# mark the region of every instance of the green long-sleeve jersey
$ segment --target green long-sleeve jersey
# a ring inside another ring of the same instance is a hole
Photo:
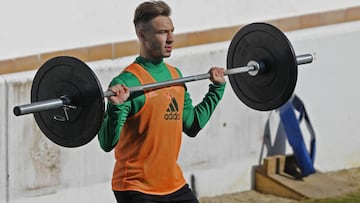
[[[127,101],[119,105],[108,102],[107,107],[102,125],[98,133],[98,138],[101,148],[105,151],[111,151],[120,139],[120,133],[127,118],[137,113],[145,103],[145,95],[141,92],[131,94]],[[193,137],[205,126],[223,95],[225,87],[225,83],[216,85],[214,84],[209,84],[209,90],[201,102],[194,107],[189,93],[185,91],[184,99],[183,118],[183,131],[189,136]],[[154,79],[158,82],[164,81],[172,79],[170,74],[163,60],[157,63],[154,63],[141,57],[137,57],[135,61],[147,70]],[[123,72],[111,81],[110,86],[117,84],[123,84],[129,87],[141,85],[140,81],[130,72]],[[182,76],[181,72],[177,69],[180,76]]]

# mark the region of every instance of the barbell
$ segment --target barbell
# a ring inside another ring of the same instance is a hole
[[[102,124],[105,110],[104,97],[114,96],[114,92],[108,91],[104,92],[94,72],[85,63],[78,59],[70,56],[60,56],[49,59],[38,70],[33,81],[31,91],[31,103],[14,107],[13,111],[16,116],[33,113],[37,124],[41,130],[52,142],[65,147],[77,147],[87,144],[95,137]],[[297,66],[313,62],[312,54],[307,54],[296,56],[291,44],[283,32],[274,26],[264,23],[252,23],[241,28],[235,35],[230,44],[227,55],[227,69],[225,73],[229,78],[231,86],[238,98],[249,107],[261,111],[267,111],[275,109],[287,102],[292,95],[297,81]],[[133,87],[129,87],[130,93],[141,92],[188,82],[201,80],[210,78],[210,74],[206,73],[162,82],[147,84]]]

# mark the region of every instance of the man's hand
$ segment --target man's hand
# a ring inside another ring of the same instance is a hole
[[[215,84],[221,84],[226,82],[224,76],[224,68],[214,67],[212,67],[209,71],[208,73],[210,73],[210,80]]]
[[[128,98],[130,95],[129,88],[122,84],[118,84],[116,85],[108,88],[110,89],[107,90],[111,91],[117,95],[115,96],[108,97],[109,101],[110,101],[114,104],[121,104],[125,102]]]

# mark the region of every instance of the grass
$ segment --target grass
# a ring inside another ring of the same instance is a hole
[[[360,189],[359,191],[352,193],[337,197],[331,198],[322,199],[312,200],[303,200],[298,203],[359,203],[360,201]]]

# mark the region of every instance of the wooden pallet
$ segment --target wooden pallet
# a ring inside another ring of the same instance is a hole
[[[272,156],[264,159],[263,165],[257,167],[255,171],[255,190],[264,193],[297,200],[304,199],[319,199],[332,197],[341,195],[346,193],[353,192],[353,189],[344,183],[333,178],[319,171],[306,177],[302,178],[296,164],[296,162],[293,156]]]

